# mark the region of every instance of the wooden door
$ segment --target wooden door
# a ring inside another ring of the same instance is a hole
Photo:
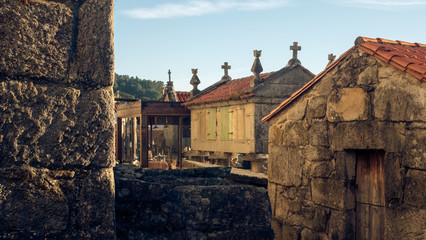
[[[370,151],[358,151],[356,155],[357,156],[356,175],[356,239],[361,240],[379,240],[384,239],[385,214],[384,175],[384,151],[372,150]]]

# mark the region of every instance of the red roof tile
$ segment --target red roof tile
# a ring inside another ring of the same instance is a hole
[[[255,93],[246,92],[250,87],[250,80],[254,77],[252,76],[242,78],[229,81],[222,84],[214,88],[208,92],[190,101],[185,103],[186,106],[200,104],[209,103],[228,100],[235,99],[243,99],[252,97]],[[265,79],[275,72],[260,74],[260,79]]]
[[[190,92],[178,91],[176,91],[177,98],[178,102],[185,102],[190,96]]]
[[[322,79],[322,77],[330,71],[344,58],[355,49],[358,47],[370,54],[385,62],[390,64],[422,81],[426,81],[426,44],[415,43],[411,43],[400,41],[395,41],[379,38],[376,39],[363,37],[358,37],[355,41],[356,45],[343,54],[336,60],[304,86],[283,102],[275,109],[262,119],[262,122],[268,121],[276,114],[282,110],[315,84]]]
[[[418,43],[410,43],[402,41],[393,41],[379,38],[375,39],[367,38],[359,38],[364,42],[358,45],[360,48],[370,54],[377,57],[382,60],[394,66],[403,71],[405,71],[410,74],[422,81],[426,81],[426,45]]]

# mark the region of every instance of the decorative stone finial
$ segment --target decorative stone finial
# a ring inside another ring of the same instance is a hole
[[[252,67],[251,70],[253,72],[254,76],[250,82],[250,87],[253,87],[257,85],[262,81],[260,77],[260,74],[263,70],[259,57],[261,56],[261,50],[255,50],[253,51],[255,59]]]
[[[301,50],[301,46],[298,46],[298,42],[293,42],[293,44],[294,45],[290,46],[290,50],[294,51],[293,52],[293,56],[292,59],[289,60],[288,65],[299,64],[300,64],[300,62],[297,57],[297,52]]]
[[[327,67],[329,65],[335,60],[336,56],[335,54],[334,56],[331,52],[328,56],[329,63],[328,61]]]
[[[228,81],[233,79],[228,75],[228,70],[231,69],[231,65],[228,65],[228,62],[224,62],[224,66],[223,64],[221,68],[224,69],[224,75],[221,80],[222,81]]]
[[[171,82],[171,72],[169,68],[168,73],[169,77],[169,81],[167,82]]]
[[[198,71],[198,69],[191,69],[193,74],[193,75],[191,79],[190,83],[193,87],[193,88],[190,92],[190,97],[192,97],[199,93],[200,91],[197,87],[200,83],[200,81],[197,75]]]

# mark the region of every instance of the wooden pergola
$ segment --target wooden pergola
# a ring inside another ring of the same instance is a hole
[[[116,108],[117,120],[117,138],[118,146],[116,154],[117,159],[120,163],[123,159],[122,134],[122,119],[127,118],[131,118],[133,119],[140,118],[140,154],[139,152],[140,167],[144,168],[148,168],[148,161],[149,139],[152,139],[152,127],[155,118],[155,124],[160,124],[178,125],[178,154],[177,165],[182,168],[182,150],[183,146],[182,142],[183,136],[183,124],[190,124],[190,111],[179,102],[141,101],[135,101],[133,102],[129,102],[125,104],[118,104]],[[137,121],[132,121],[132,131],[131,135],[133,140],[137,135],[137,126],[136,128]],[[136,147],[133,145],[134,152],[136,155]]]

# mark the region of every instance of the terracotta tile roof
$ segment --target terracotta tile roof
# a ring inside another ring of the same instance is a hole
[[[339,58],[329,65],[320,73],[300,89],[294,93],[277,107],[261,120],[263,122],[269,121],[273,116],[282,110],[315,84],[322,79],[322,77],[330,71],[343,59],[358,47],[370,54],[396,67],[402,71],[407,72],[421,81],[426,81],[426,45],[418,43],[410,43],[402,41],[395,41],[379,38],[375,39],[371,38],[359,37],[355,41],[355,46],[350,49],[340,56]]]
[[[178,91],[176,91],[177,98],[178,102],[185,102],[190,96],[190,92]]]
[[[411,43],[400,41],[394,41],[378,38],[376,39],[361,37],[356,40],[356,42],[360,48],[370,54],[396,67],[402,71],[404,71],[412,75],[418,79],[422,81],[426,81],[426,44],[415,43]]]
[[[253,77],[253,75],[246,77],[237,79],[226,82],[222,84],[215,84],[217,86],[196,98],[185,103],[186,106],[190,105],[194,105],[208,103],[216,102],[234,99],[243,99],[248,98],[254,96],[254,93],[248,91],[250,88],[250,81]],[[260,74],[260,78],[263,80],[267,78],[275,72],[268,73]]]

